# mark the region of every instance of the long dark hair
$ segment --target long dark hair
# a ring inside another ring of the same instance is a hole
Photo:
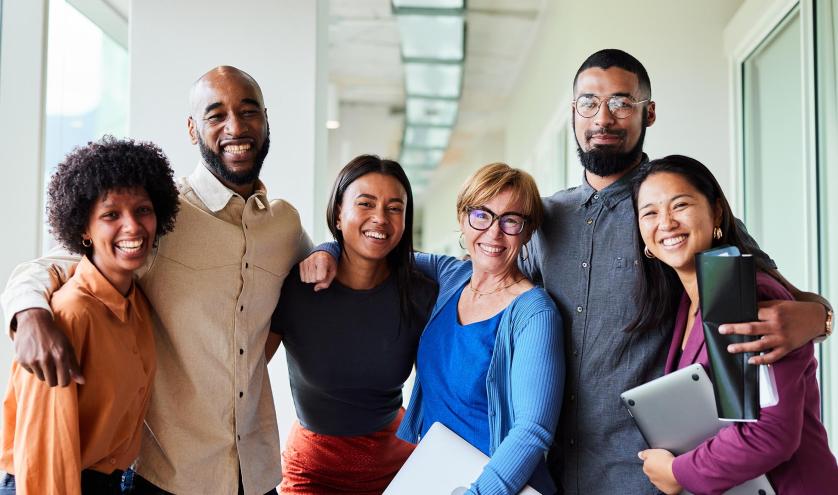
[[[399,243],[386,257],[390,270],[395,273],[402,315],[409,320],[417,315],[418,309],[410,296],[411,287],[417,278],[423,278],[415,268],[413,253],[413,229],[414,203],[411,185],[407,176],[400,164],[394,161],[367,154],[357,156],[341,169],[334,183],[326,213],[327,224],[331,233],[340,246],[341,251],[345,251],[343,234],[337,227],[337,221],[345,190],[358,178],[371,173],[377,173],[395,178],[404,188],[407,198],[404,212],[405,228]]]
[[[651,175],[664,172],[678,174],[690,183],[698,192],[704,196],[712,207],[718,205],[722,214],[719,226],[722,233],[721,239],[713,239],[712,246],[727,245],[735,246],[744,254],[753,254],[751,249],[743,242],[743,237],[729,204],[718,182],[710,170],[700,162],[692,158],[680,155],[672,155],[651,161],[641,167],[633,179],[633,201],[635,218],[639,218],[637,199],[640,187]],[[644,276],[639,277],[635,293],[639,310],[636,319],[628,326],[627,331],[645,331],[659,328],[673,321],[683,289],[681,282],[674,270],[656,258],[651,259],[642,254],[645,246],[642,237],[638,234],[638,251]],[[754,256],[757,270],[772,274],[773,270],[761,256]]]

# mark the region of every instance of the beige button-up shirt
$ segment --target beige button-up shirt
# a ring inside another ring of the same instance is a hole
[[[268,201],[262,183],[247,200],[225,187],[202,164],[189,176],[179,180],[180,210],[174,231],[160,239],[159,247],[140,275],[140,284],[155,310],[157,371],[140,454],[134,468],[139,474],[161,488],[179,495],[237,494],[239,466],[246,494],[261,494],[277,486],[281,478],[279,437],[264,351],[270,319],[287,272],[311,249],[311,242],[301,225],[297,211],[284,200]],[[55,287],[46,268],[54,265],[66,280],[78,259],[71,256],[53,256],[22,265],[15,270],[3,295],[6,326],[10,329],[11,317],[21,310],[35,307],[49,309],[47,299]]]

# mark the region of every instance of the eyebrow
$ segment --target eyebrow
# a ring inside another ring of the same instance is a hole
[[[378,200],[378,197],[370,194],[364,193],[362,193],[358,195],[357,194],[356,199],[361,198],[366,198],[376,200]],[[396,197],[388,199],[388,202],[396,202],[404,204],[405,202],[403,199]]]
[[[610,97],[615,96],[619,96],[632,97],[634,96],[630,93],[626,92],[615,92],[606,96]],[[602,97],[607,95],[600,95],[599,95],[595,93],[587,92],[589,93],[584,93],[579,95],[580,97],[587,96],[595,96]]]
[[[691,194],[687,193],[683,193],[672,197],[667,201],[672,202],[678,199],[685,197],[692,199],[693,197]],[[648,204],[642,206],[638,208],[638,211],[645,209],[653,205],[653,203],[646,203]]]
[[[258,107],[262,106],[258,100],[251,98],[242,98],[241,103],[253,105]],[[216,102],[207,106],[204,111],[204,114],[208,113],[224,105],[220,102]]]

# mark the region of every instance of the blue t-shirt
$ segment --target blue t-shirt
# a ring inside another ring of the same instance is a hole
[[[434,422],[440,422],[487,455],[490,455],[490,435],[488,415],[488,401],[486,379],[502,312],[486,320],[464,325],[459,322],[457,305],[465,285],[463,285],[428,325],[420,341],[417,359],[417,378],[423,385],[423,416],[421,435],[425,434]]]

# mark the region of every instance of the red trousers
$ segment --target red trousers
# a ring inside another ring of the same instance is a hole
[[[381,431],[359,436],[336,436],[319,434],[306,429],[296,422],[292,428],[283,455],[283,477],[279,491],[284,494],[331,495],[344,493],[358,495],[380,495],[404,463],[416,446],[394,436],[405,412],[401,409],[394,421]]]

